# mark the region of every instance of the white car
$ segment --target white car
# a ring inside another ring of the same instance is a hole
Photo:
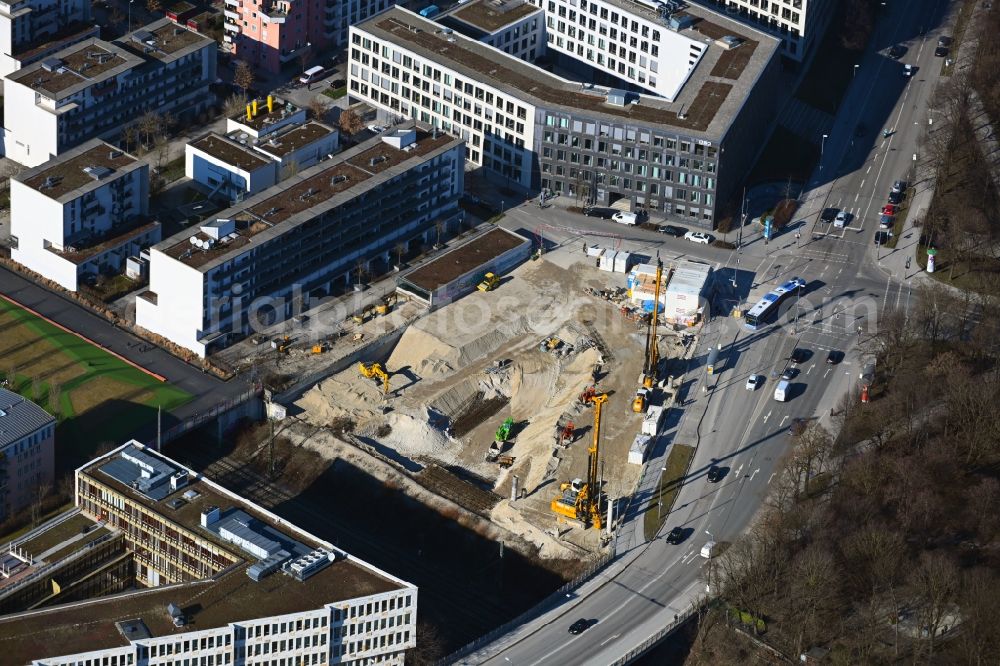
[[[904,64],[903,75],[906,77],[911,77],[914,72],[914,66],[910,64]]]
[[[764,377],[761,375],[750,375],[747,380],[746,385],[746,390],[750,391],[754,391],[763,383]]]
[[[844,228],[849,222],[850,214],[845,211],[840,211],[837,215],[834,221],[834,228]]]
[[[612,217],[613,221],[622,224],[632,226],[636,225],[638,221],[638,218],[636,214],[631,212],[617,212]]]
[[[700,232],[689,231],[684,236],[685,239],[692,242],[702,244],[709,244],[713,241],[710,235]]]

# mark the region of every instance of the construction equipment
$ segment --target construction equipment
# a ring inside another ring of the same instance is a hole
[[[320,343],[321,344],[314,344],[311,350],[312,354],[320,354],[324,353],[326,349],[324,345]]]
[[[594,405],[594,424],[592,442],[588,452],[588,471],[586,480],[578,478],[566,483],[562,483],[560,487],[561,495],[551,501],[550,509],[558,515],[577,520],[598,529],[602,528],[601,499],[601,492],[598,479],[598,470],[600,425],[602,406],[608,399],[608,395],[603,393],[592,396],[591,401]]]
[[[579,402],[585,406],[591,404],[592,399],[596,396],[597,392],[596,390],[596,386],[592,385],[586,388],[579,396]]]
[[[506,443],[510,436],[514,423],[513,418],[508,417],[498,428],[495,434],[495,439],[488,449],[485,455],[486,462],[493,462],[497,461],[501,454]]]
[[[650,390],[644,387],[640,387],[637,391],[632,404],[633,411],[636,413],[641,413],[645,412],[648,405]]]
[[[486,292],[491,291],[500,284],[500,277],[492,272],[487,272],[477,286],[477,289],[482,292]]]
[[[553,352],[559,349],[563,345],[563,341],[559,338],[554,336],[550,337],[544,338],[539,345],[539,350],[544,352],[546,351]]]
[[[497,462],[500,468],[505,469],[512,467],[516,459],[514,456],[504,455],[497,458]]]
[[[370,304],[363,308],[360,312],[352,316],[352,320],[357,324],[362,324],[366,321],[371,318],[376,309],[376,305]]]
[[[571,444],[574,438],[575,430],[574,423],[570,420],[562,429],[560,433],[560,444],[565,445]]]
[[[659,311],[659,300],[662,275],[662,262],[658,260],[655,279],[653,310],[648,323],[646,343],[645,361],[643,370],[644,374],[642,384],[645,388],[650,389],[655,385],[657,378],[659,359],[658,343],[656,334]]]
[[[369,364],[362,362],[359,365],[359,372],[365,377],[370,379],[374,378],[382,381],[383,389],[383,396],[389,392],[389,383],[390,377],[389,373],[384,370],[380,363],[377,362]]]
[[[495,434],[495,441],[501,443],[506,442],[509,438],[514,422],[513,418],[508,417],[497,430]]]
[[[290,345],[290,337],[286,335],[281,337],[276,338],[271,341],[271,348],[277,350],[279,354],[284,354],[288,353]]]
[[[380,316],[388,314],[391,310],[392,306],[396,304],[397,298],[395,293],[383,297],[379,303],[375,307],[375,313]]]

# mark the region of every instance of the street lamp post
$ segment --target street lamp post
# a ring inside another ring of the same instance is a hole
[[[852,78],[856,77],[856,74],[859,67],[859,64],[855,64],[853,67],[853,73]]]
[[[821,160],[822,158],[824,153],[825,145],[825,141],[828,137],[827,133],[822,135],[821,148]]]
[[[662,473],[661,474],[661,479],[659,480],[657,497],[658,495],[658,525],[661,519],[662,501],[662,483],[663,485]],[[665,465],[661,467],[661,472],[665,472],[667,469]]]
[[[134,1],[135,0],[129,0],[128,7],[128,27],[127,32],[130,33],[131,31],[131,7]]]

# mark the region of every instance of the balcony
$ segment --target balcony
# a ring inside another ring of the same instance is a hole
[[[237,12],[229,10],[230,9],[226,8],[223,13],[226,18],[231,20],[236,21],[240,20],[240,16]]]
[[[285,24],[287,17],[287,13],[275,10],[271,10],[261,13],[265,23],[280,24]]]
[[[225,21],[224,28],[227,33],[230,32],[237,34],[241,33],[240,32],[240,27],[234,23],[226,22]],[[228,38],[230,36],[226,35],[224,36]]]

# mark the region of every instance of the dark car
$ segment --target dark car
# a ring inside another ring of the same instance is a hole
[[[892,191],[895,192],[903,193],[907,190],[908,185],[907,181],[902,180],[898,180],[893,183]]]
[[[679,527],[674,527],[668,534],[666,538],[667,543],[676,545],[682,542],[684,537],[684,530]]]
[[[868,129],[865,124],[859,123],[855,128],[854,133],[854,137],[859,138],[863,137],[868,133]]]
[[[934,51],[934,55],[937,57],[946,57],[949,53],[948,47],[942,46],[937,46]]]
[[[671,225],[664,225],[659,228],[660,232],[676,237],[683,237],[687,233],[688,229],[682,227]]]
[[[950,37],[942,35],[938,38],[937,45],[941,47],[948,47],[951,45],[952,41]]]
[[[875,245],[879,246],[887,244],[892,236],[891,232],[882,230],[875,233],[874,241]]]
[[[782,381],[791,381],[799,374],[799,370],[794,367],[787,367],[783,372],[780,377]]]
[[[905,47],[898,45],[892,45],[888,51],[888,55],[890,58],[898,60],[900,58],[904,55],[906,51]]]
[[[620,211],[614,208],[598,207],[586,207],[583,212],[586,216],[597,217],[603,219],[612,219],[614,215]]]
[[[791,362],[797,364],[805,362],[809,358],[810,354],[808,350],[801,348],[795,348],[792,353],[790,357]]]
[[[581,633],[589,628],[591,624],[589,620],[581,618],[571,624],[568,630],[570,634],[577,635]]]
[[[832,365],[838,364],[842,360],[844,355],[843,352],[836,350],[830,350],[827,355],[826,359],[826,363]]]
[[[716,483],[720,481],[725,475],[725,471],[723,468],[716,465],[712,465],[709,469],[707,473],[707,477],[708,481],[712,483]]]
[[[888,202],[892,204],[897,204],[901,203],[904,197],[902,192],[891,192],[888,196]]]
[[[825,222],[832,222],[840,211],[836,208],[825,208],[820,215],[820,219]]]

